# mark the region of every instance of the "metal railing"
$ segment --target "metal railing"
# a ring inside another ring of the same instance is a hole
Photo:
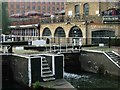
[[[47,41],[46,42],[48,45],[49,43],[58,45],[62,44],[60,45],[66,45],[67,42],[69,44],[67,45],[72,45],[73,43],[77,45],[79,44],[79,41],[81,38],[82,44],[83,45],[87,44],[85,42],[86,38],[84,37],[67,37],[69,38],[63,37],[54,37],[48,36],[44,36],[39,38]],[[31,41],[38,40],[39,36],[25,36],[11,35],[2,35],[0,36],[0,40],[1,42],[12,41]],[[88,40],[88,44],[96,44],[103,43],[107,45],[110,41],[111,43],[111,44],[119,42],[117,41],[120,40],[120,37],[88,37],[87,40],[88,38],[87,42]]]
[[[62,51],[67,52],[71,50],[73,51],[77,50],[80,51],[81,49],[81,47],[88,46],[100,46],[100,48],[102,44],[102,47],[107,46],[109,47],[114,46],[120,46],[120,37],[93,37],[87,38],[88,43],[86,46],[86,38],[80,37],[68,37],[70,38],[62,37],[40,37],[40,40],[44,40],[46,43],[43,45],[41,46],[44,46],[46,48],[46,52],[50,51],[49,52],[55,51],[53,52],[57,51],[62,52],[64,52]],[[23,36],[7,35],[1,35],[1,43],[4,42],[11,42],[15,41],[16,43],[20,41],[28,41],[28,43],[32,41],[36,41],[38,40],[38,36]],[[32,45],[31,43],[28,45]]]

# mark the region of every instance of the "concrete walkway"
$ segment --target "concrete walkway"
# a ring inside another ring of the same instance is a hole
[[[113,51],[118,52],[116,53],[120,54],[120,47],[112,47],[113,49]]]
[[[40,82],[40,84],[42,87],[53,88],[57,90],[67,90],[65,89],[70,90],[76,90],[71,84],[64,79],[58,79],[54,81],[44,82]]]

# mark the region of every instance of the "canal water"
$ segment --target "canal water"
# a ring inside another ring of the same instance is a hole
[[[105,76],[101,75],[103,76],[91,73],[82,73],[78,74],[70,73],[64,73],[64,78],[69,82],[76,88],[79,90],[79,89],[82,90],[94,90],[92,89],[99,90],[97,89],[104,90],[102,89],[107,90],[120,90],[120,79],[117,77]]]

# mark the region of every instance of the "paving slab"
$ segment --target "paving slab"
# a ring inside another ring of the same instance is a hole
[[[63,89],[67,90],[65,89],[72,90],[76,90],[69,82],[64,79],[58,79],[54,81],[44,82],[40,82],[40,84],[42,87],[53,88],[57,90],[62,90],[60,89],[65,90]]]

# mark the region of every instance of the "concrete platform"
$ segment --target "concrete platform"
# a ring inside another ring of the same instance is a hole
[[[40,82],[40,85],[43,87],[53,88],[57,90],[62,90],[60,89],[65,90],[63,89],[67,90],[65,89],[72,90],[78,90],[76,89],[68,82],[64,79],[56,79],[58,80],[47,82]]]

